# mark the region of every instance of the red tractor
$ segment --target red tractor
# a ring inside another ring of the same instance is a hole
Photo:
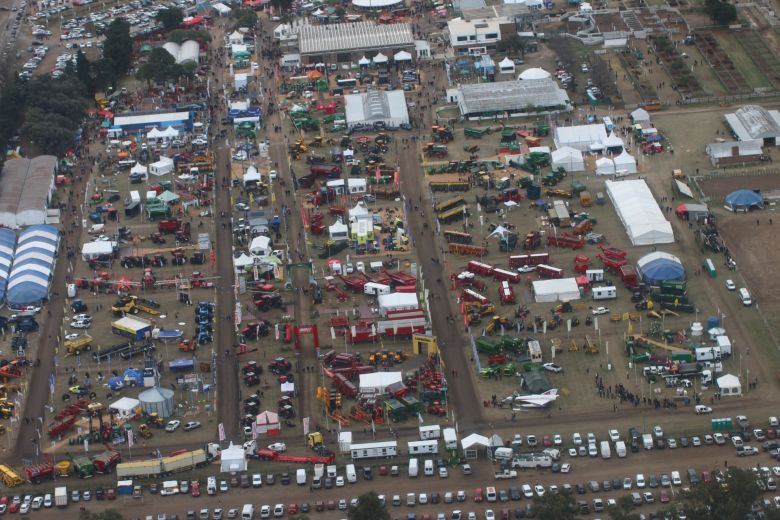
[[[446,416],[446,410],[438,401],[434,401],[428,408],[427,411],[429,414],[434,415],[440,417]]]

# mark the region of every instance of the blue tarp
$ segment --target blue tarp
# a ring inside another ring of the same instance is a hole
[[[747,189],[743,189],[732,192],[725,197],[726,206],[732,211],[749,211],[755,209],[763,209],[763,197],[759,194]]]

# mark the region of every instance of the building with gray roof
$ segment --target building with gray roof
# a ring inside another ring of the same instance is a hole
[[[380,52],[392,55],[401,50],[405,50],[414,54],[415,42],[411,27],[409,23],[385,24],[380,25],[372,22],[358,22],[321,25],[307,25],[299,27],[298,36],[298,45],[301,56],[308,62],[357,62],[361,56],[371,57]]]
[[[780,113],[776,110],[768,110],[760,106],[754,105],[748,105],[738,108],[734,113],[726,114],[725,119],[736,139],[740,141],[761,140],[765,146],[773,146],[777,145],[780,138]]]
[[[490,82],[462,85],[458,88],[448,90],[447,95],[450,101],[457,102],[462,116],[467,118],[490,117],[509,117],[522,115],[530,113],[571,111],[572,107],[568,94],[551,78],[516,81]]]

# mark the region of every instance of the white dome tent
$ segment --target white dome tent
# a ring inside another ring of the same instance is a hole
[[[527,80],[542,79],[546,79],[551,77],[550,73],[541,68],[529,68],[520,73],[517,80]]]
[[[552,169],[555,170],[562,168],[567,172],[580,172],[585,171],[585,166],[583,156],[581,151],[571,147],[565,146],[552,152],[551,156],[552,160]]]
[[[157,413],[161,418],[166,418],[172,415],[174,408],[174,392],[167,388],[153,387],[140,393],[138,397],[142,410],[146,413]]]
[[[637,163],[635,158],[629,154],[624,150],[621,154],[614,158],[615,169],[617,173],[618,172],[630,174],[637,173]]]
[[[601,157],[596,162],[596,176],[607,175],[615,175],[615,165],[613,160],[605,157]]]

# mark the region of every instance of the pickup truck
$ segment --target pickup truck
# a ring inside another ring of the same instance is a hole
[[[760,452],[756,447],[745,445],[737,449],[736,453],[738,457],[739,456],[749,456],[756,455]]]
[[[496,472],[495,475],[495,479],[498,480],[513,479],[517,478],[517,471],[513,470],[502,470],[504,471]]]

